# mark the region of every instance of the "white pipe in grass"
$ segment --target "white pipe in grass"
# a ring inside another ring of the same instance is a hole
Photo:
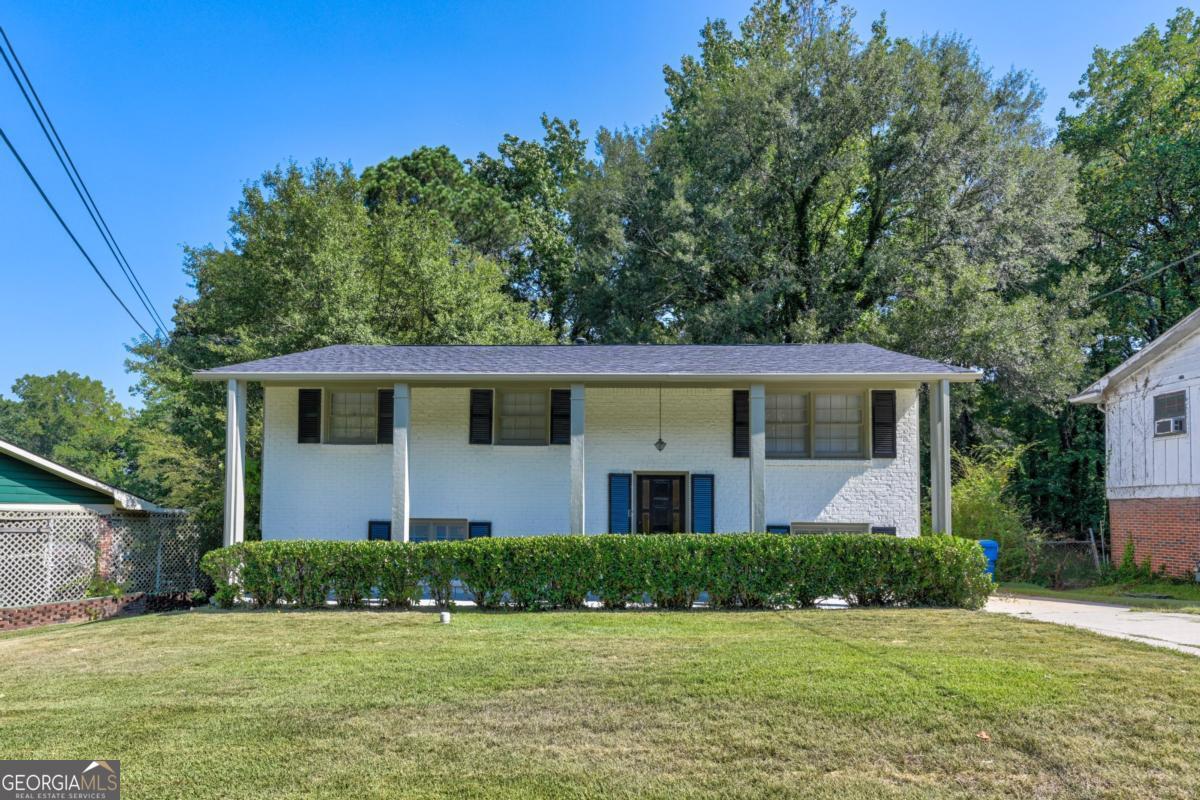
[[[449,611],[442,611],[440,614],[440,620],[441,624],[449,624],[451,616]]]

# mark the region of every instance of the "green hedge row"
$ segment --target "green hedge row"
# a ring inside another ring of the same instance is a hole
[[[689,608],[703,592],[717,608],[811,607],[819,597],[839,596],[858,606],[937,606],[976,609],[983,605],[992,587],[980,546],[975,541],[948,537],[901,538],[875,535],[672,534],[508,537],[432,543],[346,542],[311,540],[252,542],[212,551],[203,556],[202,567],[217,585],[216,601],[227,606],[243,595],[262,608],[284,603],[304,607],[322,607],[331,595],[341,606],[359,606],[375,593],[389,606],[404,607],[421,597],[425,588],[440,607],[452,605],[452,582],[458,579],[480,607],[510,607],[518,609],[580,608],[590,595],[612,609],[648,601],[661,608]]]

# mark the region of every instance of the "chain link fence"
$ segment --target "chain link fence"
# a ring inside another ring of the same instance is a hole
[[[189,592],[200,587],[203,577],[198,568],[202,528],[185,513],[114,514],[102,515],[85,512],[29,512],[0,510],[0,607],[23,606],[82,599],[94,577],[114,582],[126,592],[170,593]]]

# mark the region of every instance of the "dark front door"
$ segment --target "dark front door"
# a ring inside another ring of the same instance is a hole
[[[638,475],[638,533],[668,533],[685,531],[685,483],[683,475]]]

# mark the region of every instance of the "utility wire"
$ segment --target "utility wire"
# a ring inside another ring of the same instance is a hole
[[[13,57],[11,62],[1,46],[0,54],[63,169],[113,257],[124,274],[136,296],[148,313],[161,334],[168,328],[155,309],[139,279],[122,251],[67,150],[38,94],[4,30],[0,26],[0,37]],[[21,78],[17,73],[19,68]]]
[[[1129,281],[1121,286],[1090,299],[1089,303],[1093,303],[1129,288],[1153,277],[1169,269],[1194,259],[1200,256],[1200,251],[1196,251],[1174,262],[1161,266],[1138,278]]]
[[[133,313],[109,283],[53,204],[40,185],[2,128],[0,128],[0,137],[10,150],[25,173],[55,217],[84,257],[88,263],[112,296],[147,337],[154,338]]]

